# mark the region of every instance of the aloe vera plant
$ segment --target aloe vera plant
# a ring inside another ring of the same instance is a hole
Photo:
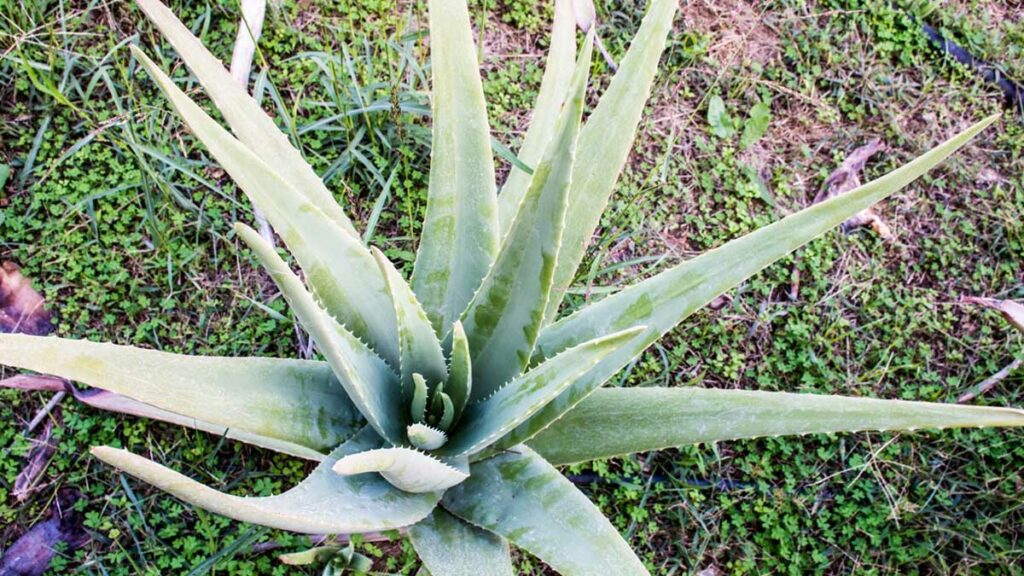
[[[797,248],[911,182],[961,147],[995,119],[986,119],[878,180],[802,211],[662,272],[559,319],[558,311],[628,154],[676,10],[677,0],[653,0],[621,67],[584,124],[583,111],[594,36],[593,27],[578,50],[571,0],[557,0],[548,66],[519,161],[498,194],[488,124],[465,0],[429,0],[433,87],[433,139],[426,218],[410,283],[379,250],[366,246],[342,208],[285,136],[221,65],[159,0],[136,0],[193,71],[231,127],[231,133],[208,116],[137,47],[133,53],[182,118],[271,224],[304,274],[305,282],[253,229],[238,223],[235,230],[274,280],[325,361],[261,358],[195,357],[109,344],[21,335],[0,335],[0,363],[72,379],[117,395],[103,407],[175,422],[321,463],[308,478],[291,490],[269,498],[227,495],[143,457],[110,446],[92,449],[97,458],[195,505],[240,520],[303,533],[355,533],[404,528],[432,575],[511,574],[510,545],[529,552],[563,574],[647,574],[647,570],[609,521],[554,466],[694,443],[771,435],[842,431],[1023,425],[1024,411],[916,402],[694,388],[600,389],[604,383],[694,311]],[[311,561],[334,553],[323,548],[289,556],[288,562]],[[337,562],[365,564],[349,550]]]

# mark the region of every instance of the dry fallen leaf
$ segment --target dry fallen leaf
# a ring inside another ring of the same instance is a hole
[[[1001,312],[1005,319],[1018,330],[1024,333],[1024,304],[1011,300],[1003,300],[981,297],[962,297],[962,302],[980,305]]]
[[[62,553],[66,554],[86,544],[90,540],[81,523],[81,514],[74,509],[75,502],[82,498],[76,489],[64,488],[58,491],[51,510],[49,518],[37,524],[10,546],[0,559],[0,576],[40,576],[48,570],[51,561],[57,554],[58,544],[62,542],[66,545]]]
[[[863,169],[866,162],[872,156],[880,151],[884,150],[884,144],[879,140],[874,140],[856,149],[847,158],[829,177],[825,182],[814,200],[814,204],[833,198],[861,186],[860,173]],[[895,238],[886,223],[869,207],[842,223],[844,233],[859,227],[868,226],[887,242]]]
[[[47,335],[53,331],[50,312],[46,310],[42,296],[32,288],[29,280],[23,276],[18,266],[12,262],[3,262],[0,266],[0,332],[10,333],[15,332],[36,335]]]
[[[16,478],[11,493],[17,502],[23,502],[38,488],[37,483],[48,465],[56,450],[56,444],[53,438],[53,426],[60,414],[54,413],[54,417],[48,418],[42,431],[37,437],[32,439],[33,447],[26,458],[26,464]]]

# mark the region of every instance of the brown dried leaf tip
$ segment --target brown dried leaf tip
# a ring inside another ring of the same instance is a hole
[[[860,173],[863,169],[866,162],[873,155],[885,149],[884,143],[879,140],[872,140],[867,144],[856,149],[849,156],[829,177],[825,182],[814,200],[814,204],[833,198],[861,186]],[[894,237],[890,229],[886,224],[871,208],[867,208],[844,222],[842,226],[843,231],[847,232],[863,226],[868,226],[886,241],[891,241]]]
[[[1019,303],[1012,300],[1003,300],[981,297],[962,297],[961,301],[967,303],[980,305],[1001,312],[1005,319],[1018,330],[1024,333],[1024,304]]]
[[[49,335],[53,330],[50,313],[44,306],[44,298],[33,289],[29,280],[23,276],[18,266],[12,262],[3,262],[0,266],[0,332],[7,333],[15,332],[34,335]]]

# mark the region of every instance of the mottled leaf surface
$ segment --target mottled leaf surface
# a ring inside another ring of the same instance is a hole
[[[410,539],[420,558],[434,576],[514,576],[508,542],[501,537],[464,522],[437,507],[430,516],[409,528]]]
[[[647,571],[622,537],[594,504],[551,465],[527,447],[522,446],[472,465],[470,478],[445,494],[442,504],[445,509],[467,522],[502,536],[518,547],[531,553],[562,574],[570,576],[617,576],[648,575]]]
[[[575,408],[530,441],[529,445],[553,464],[560,465],[697,443],[770,436],[873,430],[903,430],[981,427],[1024,426],[1024,410],[824,395],[690,388],[598,389]]]
[[[471,394],[471,401],[491,395],[498,386],[521,373],[528,363],[541,326],[552,283],[552,277],[564,227],[566,209],[593,43],[592,32],[576,66],[569,95],[559,117],[555,133],[533,175],[529,188],[520,205],[509,232],[504,238],[497,258],[461,319],[469,340],[475,386]]]
[[[498,244],[498,225],[495,177],[486,109],[467,6],[464,0],[429,0],[431,64],[432,74],[432,143],[427,208],[411,284],[439,335],[447,336],[452,324],[466,308],[494,260]]]

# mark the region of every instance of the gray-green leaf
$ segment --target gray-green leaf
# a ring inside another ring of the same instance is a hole
[[[602,361],[595,369],[583,376],[554,403],[572,406],[613,375],[625,364],[695,311],[780,258],[838,225],[851,216],[902,188],[949,156],[995,120],[995,115],[976,124],[909,163],[878,179],[840,196],[815,205],[669,269],[585,308],[545,329],[538,339],[536,361],[594,337],[640,324],[648,325],[645,333]],[[533,425],[541,428],[548,423],[533,421]]]
[[[482,450],[505,435],[546,405],[572,384],[580,375],[584,374],[607,356],[628,345],[636,335],[642,333],[643,328],[635,328],[579,345],[543,363],[499,389],[489,397],[468,406],[459,425],[445,446],[436,453],[452,456],[472,455]]]
[[[432,98],[433,133],[427,209],[412,279],[412,286],[438,334],[446,337],[452,324],[466,308],[494,260],[498,244],[497,202],[494,170],[485,102],[475,54],[467,7],[464,0],[429,0],[433,86]]]
[[[541,457],[524,445],[472,465],[470,478],[446,493],[442,503],[445,509],[470,523],[505,537],[512,543],[536,556],[560,573],[569,576],[617,576],[648,575],[647,571],[621,536],[601,512],[577,488]]]
[[[567,203],[593,43],[591,31],[576,66],[569,94],[558,121],[555,133],[533,175],[528,191],[524,197],[494,264],[461,319],[470,343],[474,386],[471,395],[471,401],[486,397],[502,384],[521,373],[529,361],[542,321],[552,284],[554,269],[564,227]]]
[[[402,413],[403,406],[400,383],[394,372],[363,343],[321,309],[296,276],[271,246],[262,239],[257,232],[243,224],[236,224],[235,229],[238,235],[253,251],[284,295],[302,326],[307,330],[353,402],[377,433],[396,446],[405,440],[406,419]]]
[[[770,436],[874,430],[905,430],[970,427],[1024,426],[1024,411],[1014,409],[794,393],[685,388],[600,389],[530,441],[529,445],[553,464],[560,465],[697,443]]]
[[[394,312],[385,286],[373,258],[357,237],[347,232],[325,215],[321,206],[311,202],[205,113],[191,100],[144,54],[132,45],[132,53],[143,65],[185,122],[251,200],[267,217],[276,231],[286,243],[305,273],[311,289],[325,310],[342,323],[355,335],[366,340],[371,347],[397,370],[398,364],[398,342]],[[363,270],[362,274],[351,274],[349,270]]]
[[[308,458],[318,459],[362,428],[362,418],[325,363],[267,358],[235,358],[190,356],[89,341],[0,333],[0,364],[51,374],[86,384],[168,412],[161,419],[175,418],[175,422],[194,420],[196,427],[243,441]],[[116,402],[114,408],[140,413],[139,407],[128,407]],[[151,411],[143,409],[141,415],[152,416]]]
[[[437,493],[412,494],[398,490],[378,475],[341,476],[331,470],[338,458],[381,447],[381,439],[368,427],[332,452],[307,479],[287,492],[272,497],[240,497],[220,492],[150,460],[127,451],[108,447],[96,447],[91,452],[95,457],[193,505],[233,519],[300,533],[357,533],[401,528],[425,518],[434,508],[440,498]]]
[[[568,93],[576,56],[576,40],[573,4],[574,0],[555,0],[550,46],[545,65],[544,75],[527,132],[518,156],[521,162],[532,168],[538,163],[554,133],[556,123],[563,101]],[[531,180],[531,174],[513,165],[498,197],[499,219],[499,238],[505,237]]]
[[[647,13],[616,75],[582,129],[578,140],[577,161],[573,171],[568,211],[551,292],[544,318],[545,325],[553,322],[565,292],[572,283],[590,240],[601,218],[619,174],[632,147],[635,135],[678,5],[678,0],[652,0]]]
[[[434,576],[514,576],[508,543],[503,538],[462,521],[438,507],[430,516],[409,528],[409,536],[415,550]]]

